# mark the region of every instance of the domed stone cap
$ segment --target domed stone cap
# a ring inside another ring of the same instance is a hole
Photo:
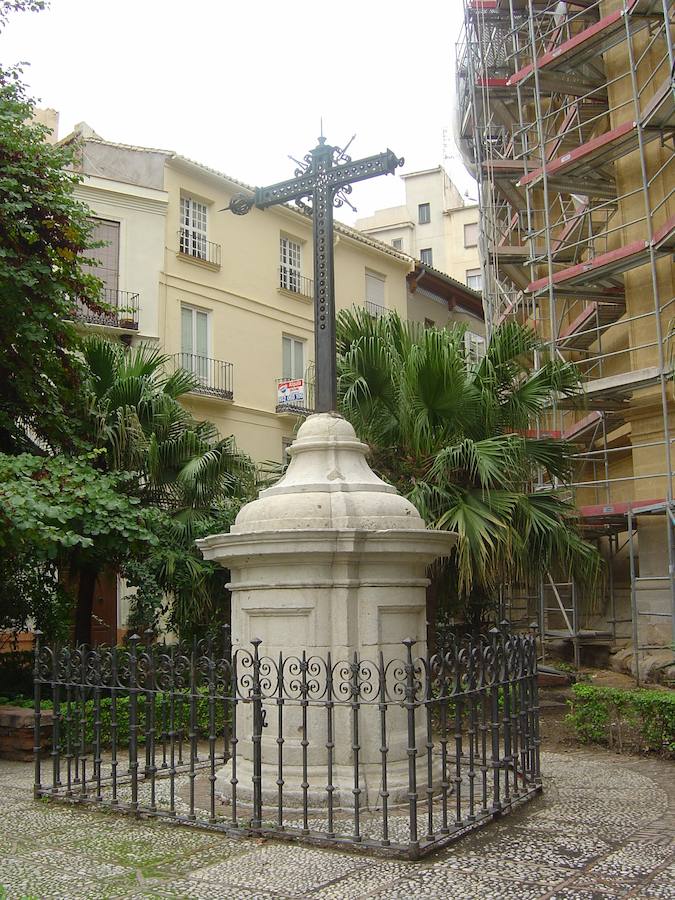
[[[259,498],[242,508],[231,530],[233,534],[261,531],[316,528],[323,529],[355,528],[369,530],[424,530],[424,522],[413,505],[372,472],[366,460],[369,447],[357,439],[352,425],[335,413],[322,413],[309,416],[299,430],[297,438],[288,451],[291,461],[283,478],[272,487],[262,491]]]

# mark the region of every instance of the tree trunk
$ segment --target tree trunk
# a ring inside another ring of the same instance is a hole
[[[95,587],[98,574],[98,569],[87,567],[79,570],[79,578],[75,624],[75,644],[89,644],[91,640],[91,625]]]

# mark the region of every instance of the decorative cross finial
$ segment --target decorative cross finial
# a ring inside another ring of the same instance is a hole
[[[321,134],[318,146],[305,155],[303,161],[293,160],[298,166],[293,179],[256,189],[254,196],[241,193],[233,196],[227,209],[238,215],[244,215],[254,207],[263,210],[275,205],[311,199],[313,227],[316,394],[316,412],[336,411],[337,406],[337,391],[335,318],[333,215],[333,207],[348,203],[347,196],[351,191],[353,183],[393,172],[405,162],[390,150],[367,158],[352,160],[346,151],[354,138],[352,138],[344,149],[326,144],[321,116]]]

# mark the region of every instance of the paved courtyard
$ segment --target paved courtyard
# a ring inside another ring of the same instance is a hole
[[[0,760],[0,882],[8,900],[31,898],[224,898],[228,900],[308,897],[329,900],[365,898],[546,898],[550,900],[607,900],[611,898],[675,899],[675,766],[664,762],[623,758],[602,753],[543,754],[546,794],[522,810],[423,863],[398,862],[268,841],[239,841],[223,836],[93,810],[31,800],[31,765]]]

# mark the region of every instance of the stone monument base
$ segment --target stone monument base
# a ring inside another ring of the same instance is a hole
[[[382,808],[384,791],[381,766],[374,764],[359,765],[358,791],[355,795],[355,779],[353,766],[347,765],[333,765],[332,792],[334,810],[353,810],[358,799],[360,809],[374,811]],[[407,760],[387,764],[387,799],[390,808],[408,804],[410,798],[409,769]],[[308,809],[314,812],[323,812],[328,808],[327,765],[307,766],[307,795]],[[285,810],[301,810],[303,806],[303,772],[300,766],[283,766],[283,806]],[[236,764],[237,792],[237,803],[246,806],[253,805],[253,767],[250,759],[238,759]],[[279,797],[277,780],[279,771],[274,764],[262,764],[262,806],[268,810],[277,809]],[[216,790],[227,803],[232,800],[232,766],[230,762],[217,772]],[[418,802],[426,801],[428,794],[428,764],[426,758],[418,758],[416,766],[417,790]],[[433,797],[438,796],[442,790],[442,766],[440,756],[432,758],[432,773]],[[452,791],[450,767],[455,761],[448,759],[446,780],[448,796]]]

